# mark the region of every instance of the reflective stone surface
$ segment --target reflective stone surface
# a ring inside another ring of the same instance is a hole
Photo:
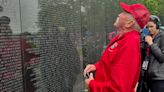
[[[113,23],[119,11],[118,2],[113,0],[0,0],[0,92],[85,92],[84,79],[82,73],[85,66],[90,63],[94,63],[98,61],[105,47],[110,40],[107,36],[110,38],[113,36],[107,34],[114,31]]]

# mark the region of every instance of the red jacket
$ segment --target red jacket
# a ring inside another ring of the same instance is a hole
[[[113,38],[101,57],[100,61],[95,64],[96,68],[96,74],[95,79],[91,81],[89,85],[90,91],[91,92],[134,92],[134,89],[139,78],[140,70],[141,57],[140,52],[140,33],[136,31],[132,31],[124,34],[120,37],[117,36]]]

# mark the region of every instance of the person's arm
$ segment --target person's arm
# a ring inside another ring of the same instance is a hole
[[[94,65],[96,68],[99,67],[99,66],[101,62],[99,61],[94,64]]]
[[[163,63],[164,61],[164,36],[163,34],[160,38],[159,43],[160,46],[156,46],[158,45],[154,43],[151,45],[150,46],[152,53],[160,63]]]
[[[134,88],[137,82],[139,77],[140,67],[140,51],[139,42],[138,45],[135,41],[131,40],[127,40],[124,45],[120,47],[120,50],[114,61],[114,63],[112,67],[111,74],[111,79],[109,81],[103,82],[98,82],[94,80],[91,80],[89,86],[91,92],[131,92],[132,90],[132,88]]]

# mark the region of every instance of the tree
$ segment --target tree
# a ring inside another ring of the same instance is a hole
[[[164,10],[163,12],[164,8],[163,6],[164,4],[164,0],[159,0],[159,7],[160,5],[159,10],[159,14],[160,16],[164,16]]]
[[[139,0],[140,3],[142,3],[147,7],[151,14],[155,15],[159,15],[160,13],[160,9],[161,5],[159,0]],[[162,1],[163,0],[161,0],[161,1]]]

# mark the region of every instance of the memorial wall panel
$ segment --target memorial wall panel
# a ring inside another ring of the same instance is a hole
[[[23,92],[23,73],[22,68],[23,68],[22,64],[22,60],[21,43],[19,34],[21,33],[20,26],[20,22],[19,1],[17,0],[11,0],[13,1],[7,0],[0,0],[1,5],[0,6],[1,7],[0,14],[0,91],[3,92]]]
[[[21,9],[22,31],[22,44],[24,55],[23,60],[24,58],[24,76],[25,92],[75,92],[79,92],[83,90],[83,84],[79,84],[83,81],[81,74],[82,68],[82,54],[80,54],[81,50],[81,42],[80,14],[80,10],[79,1],[65,0],[27,0],[21,0],[20,5],[21,3]],[[82,87],[76,87],[76,85],[80,85]]]
[[[108,35],[109,32],[114,32],[113,23],[116,17],[116,15],[119,11],[118,2],[111,0],[0,0],[0,92],[88,92],[84,84],[83,69],[87,64],[91,63],[95,63],[99,60],[102,53],[108,43],[115,33]]]

